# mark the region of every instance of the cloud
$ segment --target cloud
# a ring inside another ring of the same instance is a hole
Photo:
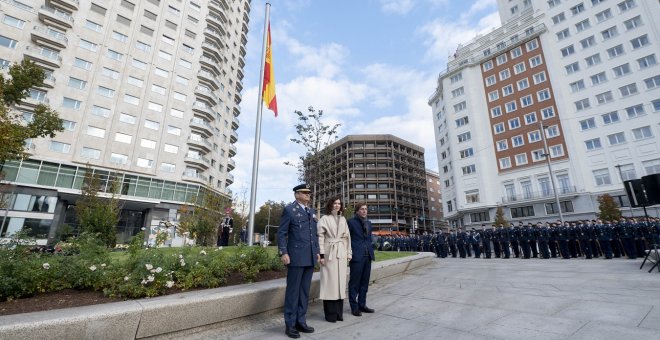
[[[403,15],[407,14],[415,7],[416,3],[422,2],[426,3],[422,6],[428,6],[432,9],[440,7],[447,4],[448,0],[427,0],[423,1],[409,0],[380,0],[381,7],[381,11],[392,14]]]

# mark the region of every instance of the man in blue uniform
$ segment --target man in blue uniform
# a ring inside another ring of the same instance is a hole
[[[314,329],[306,324],[306,313],[308,305],[311,281],[315,263],[319,261],[320,254],[317,232],[317,218],[315,210],[309,207],[311,191],[307,184],[302,184],[293,188],[295,201],[287,206],[283,210],[278,230],[278,248],[282,263],[287,266],[287,285],[285,293],[284,319],[286,327],[285,334],[292,338],[300,338],[299,332],[312,333]]]
[[[376,260],[371,240],[372,224],[367,218],[368,209],[366,203],[359,203],[355,205],[355,216],[347,221],[350,234],[352,254],[352,258],[349,263],[350,269],[350,274],[348,286],[350,307],[353,315],[357,316],[361,316],[362,312],[373,314],[374,310],[366,306],[366,297],[369,284],[371,268],[371,262]]]

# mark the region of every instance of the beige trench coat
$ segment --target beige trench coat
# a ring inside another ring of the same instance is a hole
[[[347,266],[348,258],[352,257],[350,241],[350,235],[346,219],[342,216],[324,215],[317,224],[320,249],[320,254],[324,254],[325,264],[320,267],[320,299],[325,300],[338,300],[346,298],[347,278],[348,271]]]

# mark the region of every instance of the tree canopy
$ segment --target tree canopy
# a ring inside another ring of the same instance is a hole
[[[56,132],[63,131],[63,122],[55,111],[46,105],[40,104],[34,108],[32,119],[28,122],[24,121],[22,112],[15,110],[15,106],[22,103],[30,94],[30,89],[42,86],[45,75],[44,70],[30,61],[25,60],[18,64],[14,64],[9,69],[9,77],[0,74],[0,162],[12,159],[23,159],[31,156],[25,146],[26,139],[44,137],[54,137]]]

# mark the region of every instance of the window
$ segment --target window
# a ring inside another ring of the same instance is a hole
[[[513,148],[514,147],[518,147],[524,145],[524,140],[522,135],[518,135],[511,138]]]
[[[128,163],[128,155],[121,154],[111,153],[110,159],[110,163],[124,165]]]
[[[150,168],[153,166],[153,160],[146,159],[142,158],[138,158],[136,162],[137,167]]]
[[[633,134],[635,140],[640,140],[654,137],[650,126],[645,126],[643,127],[637,128],[632,130]]]
[[[105,129],[103,129],[91,126],[88,126],[85,134],[96,137],[103,138],[105,137]]]
[[[172,108],[170,112],[170,115],[177,118],[183,118],[184,111],[178,109]]]
[[[470,157],[474,155],[474,151],[473,148],[466,148],[468,149],[460,150],[459,153],[461,159]]]
[[[551,18],[554,25],[559,24],[559,23],[564,21],[565,19],[565,15],[563,12],[556,15]]]
[[[498,66],[503,64],[506,63],[507,59],[507,55],[506,54],[502,54],[496,57],[496,62]]]
[[[94,159],[100,159],[100,157],[101,151],[96,149],[85,147],[83,147],[81,151],[81,157],[85,158]]]
[[[534,143],[540,141],[541,141],[542,138],[539,130],[535,130],[535,131],[528,132],[528,139],[529,143]]]
[[[570,8],[572,14],[575,15],[576,15],[585,11],[585,7],[583,3],[582,3],[577,4],[577,5]]]
[[[95,105],[93,105],[91,111],[90,109],[90,113],[96,116],[104,117],[106,118],[110,116],[111,110],[107,108]]]
[[[526,95],[528,96],[525,96],[520,99],[521,105],[522,108],[527,107],[533,104],[532,96],[530,95]]]
[[[79,42],[79,47],[88,50],[92,52],[96,52],[98,47],[97,44],[95,44],[89,41],[82,39]]]
[[[595,170],[593,171],[593,175],[595,180],[596,186],[612,185],[610,176],[609,171],[608,169],[598,169],[600,170]]]
[[[622,144],[626,142],[625,136],[623,132],[618,133],[612,134],[607,136],[609,144],[613,146],[616,145]]]
[[[160,123],[156,121],[149,120],[145,120],[144,125],[144,127],[150,129],[155,130],[159,130]]]
[[[544,101],[550,99],[550,96],[549,89],[544,89],[537,92],[537,99],[539,102]]]
[[[533,75],[535,85],[546,81],[546,78],[545,71],[543,71]]]
[[[23,29],[25,24],[25,21],[19,19],[5,14],[3,18],[3,23],[7,24],[8,25],[19,29]]]
[[[586,19],[579,22],[575,25],[578,33],[579,32],[580,32],[590,28],[590,24],[589,19]]]
[[[67,120],[63,120],[63,125],[62,125],[65,130],[70,131],[74,131],[77,124],[76,122]]]
[[[124,102],[130,104],[135,105],[139,105],[139,98],[137,97],[126,94],[124,96]]]
[[[161,41],[165,43],[170,45],[174,45],[175,41],[174,39],[166,35],[162,35],[161,37]]]
[[[562,30],[557,33],[556,34],[558,40],[562,40],[570,36],[570,32],[568,28],[567,28],[563,30]]]
[[[642,164],[644,168],[647,175],[658,173],[660,173],[660,159],[656,159],[654,160],[646,161],[642,162]]]
[[[128,40],[128,36],[123,34],[116,31],[113,31],[111,37],[115,40],[122,42],[122,43],[127,41]]]
[[[509,127],[510,130],[515,129],[520,127],[520,121],[518,117],[511,119],[508,121]]]
[[[621,44],[608,49],[607,50],[608,55],[610,58],[614,58],[623,54],[624,54],[623,44],[622,46]]]
[[[136,41],[136,48],[139,50],[146,52],[150,52],[151,50],[151,45],[148,44],[140,41]]]
[[[588,118],[590,119],[581,120],[579,123],[582,131],[592,129],[596,127],[595,120],[595,118]]]
[[[601,63],[601,59],[599,53],[598,53],[596,54],[595,54],[586,58],[585,59],[586,62],[588,66],[593,66],[597,64]]]
[[[486,86],[491,86],[495,84],[496,83],[496,79],[495,75],[492,75],[486,78]]]
[[[560,203],[561,211],[565,213],[568,212],[574,212],[574,210],[573,205],[571,201],[561,201]],[[558,214],[558,210],[556,206],[556,202],[548,202],[550,203],[545,203],[546,213],[549,215],[554,214]]]
[[[652,105],[655,112],[660,111],[660,99],[657,99],[652,101]]]
[[[176,83],[181,84],[185,86],[187,86],[189,83],[189,79],[181,76],[177,75],[175,79]]]
[[[590,37],[583,39],[580,42],[582,48],[585,49],[589,47],[594,46],[596,43],[594,36],[590,36]]]
[[[83,59],[77,58],[77,56],[74,60],[74,62],[73,66],[86,70],[91,70],[92,66],[92,63]]]
[[[163,106],[160,104],[152,102],[149,102],[148,105],[148,109],[149,109],[156,112],[162,112]]]
[[[508,113],[512,112],[516,110],[517,110],[517,108],[516,101],[512,101],[505,104],[505,111]]]
[[[185,103],[186,99],[186,95],[178,92],[174,92],[172,96],[175,100],[184,101]]]
[[[493,126],[494,130],[494,133],[497,134],[503,133],[505,129],[504,127],[504,123],[498,123]]]
[[[462,80],[462,73],[457,73],[459,74],[453,75],[454,76],[450,77],[450,81],[452,84],[457,82],[461,80]]]
[[[136,117],[125,113],[121,113],[119,119],[122,122],[130,124],[135,124],[137,121]]]
[[[56,152],[63,153],[68,153],[70,150],[71,145],[66,143],[59,142],[51,140],[49,146],[49,150]]]
[[[63,99],[62,107],[76,110],[80,110],[82,103],[82,102],[71,98],[65,97]]]
[[[172,60],[172,55],[169,53],[165,52],[161,50],[159,50],[158,55],[161,58],[170,61]]]
[[[102,75],[108,77],[112,79],[118,79],[120,74],[119,72],[109,68],[105,67],[104,67],[101,72]]]
[[[155,149],[156,147],[156,141],[151,140],[142,138],[144,139],[141,139],[141,144],[139,144],[143,147],[151,149]]]
[[[522,207],[510,208],[511,217],[514,218],[518,218],[535,216],[534,207],[532,206],[526,206]]]
[[[617,111],[613,111],[602,115],[603,123],[606,125],[613,123],[615,123],[619,121],[619,116]]]
[[[533,161],[536,162],[540,161],[545,160],[545,153],[543,149],[536,149],[538,150],[533,150],[531,153]],[[543,179],[539,179],[539,182],[543,181],[541,180]]]
[[[457,136],[458,143],[460,143],[471,140],[471,134],[469,131],[458,135]]]
[[[156,67],[154,70],[154,74],[161,77],[168,78],[169,76],[169,72],[160,68]]]
[[[573,45],[570,45],[566,47],[561,49],[560,51],[563,57],[566,57],[576,52]]]
[[[537,117],[535,112],[530,112],[532,113],[529,113],[524,116],[526,126],[537,122]]]
[[[653,54],[639,59],[637,59],[637,61],[640,69],[644,69],[657,64],[657,60],[656,59],[655,54]]]
[[[96,91],[99,95],[110,98],[113,98],[115,94],[115,91],[112,89],[105,87],[102,86],[98,86]]]
[[[550,147],[550,152],[551,158],[553,158],[562,157],[564,154],[563,145],[559,144],[560,145],[555,145]]]
[[[511,162],[510,157],[503,157],[505,158],[500,158],[499,161],[500,169],[506,169],[511,167]]]
[[[163,151],[169,153],[177,154],[178,152],[179,147],[174,145],[168,144],[164,144]]]
[[[484,62],[482,66],[484,72],[487,71],[491,70],[493,68],[493,64],[492,60],[490,60],[485,62]]]
[[[579,64],[577,61],[566,66],[565,65],[565,69],[567,74],[571,74],[576,72],[580,70]]]
[[[102,30],[102,25],[99,24],[89,20],[86,20],[85,27],[93,31],[97,32],[101,32]]]
[[[87,82],[83,80],[72,77],[69,77],[68,86],[79,90],[83,90],[86,88]]]
[[[496,145],[497,151],[503,151],[508,149],[508,140],[504,139],[505,140],[500,140],[496,142]]]
[[[464,101],[457,104],[453,107],[455,112],[459,112],[465,110],[466,108],[466,102]]]
[[[603,31],[601,31],[601,33],[603,40],[607,40],[612,38],[618,35],[618,32],[616,26],[613,26]]]
[[[130,144],[132,143],[132,136],[127,134],[119,133],[115,133],[115,137],[114,140],[121,143]]]
[[[598,22],[602,22],[610,18],[612,18],[612,13],[610,9],[609,8],[596,14],[596,18]]]
[[[607,91],[603,93],[601,93],[596,95],[596,99],[598,104],[603,104],[609,102],[613,100],[613,96],[611,91]]]
[[[460,127],[465,125],[469,123],[469,120],[467,116],[460,118],[456,120],[455,121],[457,127]]]
[[[120,53],[110,49],[108,49],[106,55],[109,58],[114,60],[121,61],[123,58],[123,54]]]
[[[136,59],[132,59],[132,65],[137,68],[142,70],[146,70],[147,69],[147,65],[146,63]]]
[[[180,136],[182,131],[181,128],[176,127],[174,126],[168,125],[167,129],[167,133],[172,134],[178,136]]]
[[[559,136],[559,132],[558,125],[554,125],[547,127],[545,130],[547,138],[553,138]]]
[[[454,98],[460,96],[464,94],[464,87],[459,87],[459,88],[452,91],[452,97]]]
[[[514,66],[514,73],[517,74],[524,72],[526,69],[525,64],[526,63],[522,62],[515,65]]]
[[[600,138],[593,138],[595,139],[590,139],[585,141],[585,145],[587,150],[591,151],[592,150],[601,149],[602,147],[601,143]]]
[[[551,118],[555,116],[555,112],[553,107],[550,107],[542,109],[542,112],[543,120]]]
[[[624,25],[628,31],[636,28],[642,25],[642,21],[640,16],[639,15],[637,16],[632,18],[628,20],[624,21]]]
[[[548,0],[547,2],[550,8],[551,8],[561,3],[561,0]]]
[[[631,69],[629,63],[626,63],[615,67],[612,69],[616,77],[619,77],[627,74],[631,72]]]
[[[499,75],[500,81],[510,78],[510,73],[509,69],[506,69],[501,71],[500,70]]]
[[[641,36],[630,40],[633,49],[637,49],[647,45],[650,43],[647,34],[645,34]]]
[[[166,88],[163,87],[158,85],[152,84],[151,90],[156,93],[163,95],[167,94],[166,93]]]
[[[538,48],[538,43],[537,38],[526,43],[526,48],[527,52],[529,52]]]
[[[579,111],[590,108],[590,103],[588,98],[584,98],[586,99],[579,100],[575,102],[574,103],[575,106],[577,111]]]
[[[473,173],[476,173],[476,167],[473,163],[472,165],[465,166],[460,169],[462,169],[462,173],[465,175]]]
[[[622,97],[625,97],[638,93],[638,89],[637,88],[636,83],[632,83],[621,87],[619,87],[619,91],[620,91]]]
[[[529,87],[529,82],[527,78],[526,78],[519,80],[517,83],[517,87],[518,91],[524,90],[525,89]]]
[[[495,100],[499,99],[499,94],[498,90],[496,90],[488,93],[488,96],[489,102],[495,101]]]
[[[142,87],[143,83],[143,81],[137,78],[130,76],[127,79],[127,83],[137,87]]]
[[[620,11],[623,12],[635,7],[636,5],[634,0],[625,0],[617,5]]]
[[[600,72],[600,73],[593,75],[590,77],[592,84],[593,85],[597,85],[607,81],[607,77],[605,73],[606,72]]]
[[[519,166],[527,164],[528,162],[526,153],[521,153],[523,154],[519,154],[515,155],[515,161],[517,166]]]
[[[499,106],[498,106],[491,109],[491,115],[493,118],[498,117],[502,115],[501,107]]]
[[[471,222],[486,222],[490,221],[490,219],[488,211],[483,211],[485,212],[471,213],[470,214],[470,218]]]
[[[585,89],[585,85],[584,80],[580,80],[569,84],[571,89],[571,92],[576,93],[574,92],[578,92],[584,89]]]
[[[502,92],[503,96],[507,96],[512,94],[513,92],[513,86],[511,85],[507,85],[502,88]]]
[[[644,82],[647,89],[649,89],[649,90],[660,86],[660,75],[658,75],[653,77],[645,79],[644,78]]]

